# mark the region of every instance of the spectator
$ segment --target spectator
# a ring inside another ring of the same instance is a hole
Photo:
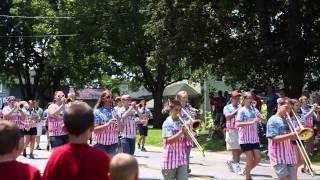
[[[270,86],[269,85],[267,92],[267,100],[266,105],[267,103],[267,119],[268,119],[273,115],[275,114],[275,110],[277,105],[277,100],[279,97],[274,93],[274,89]]]
[[[110,179],[115,180],[137,180],[138,178],[139,171],[138,168],[138,163],[136,159],[131,155],[123,153],[122,153],[115,155],[112,159],[110,165],[110,171],[109,175]]]
[[[215,120],[214,122],[215,128],[216,128],[220,127],[223,122],[224,117],[223,113],[223,109],[226,104],[227,101],[226,100],[222,95],[222,91],[218,91],[218,97],[215,98],[214,101],[215,116]]]
[[[82,102],[80,103],[73,103],[64,114],[64,120],[65,127],[69,134],[70,143],[64,145],[56,148],[53,152],[46,166],[43,177],[44,180],[73,180],[71,179],[86,180],[88,179],[93,180],[109,180],[109,168],[110,158],[108,154],[100,149],[91,147],[87,143],[93,131],[94,127],[94,116],[92,108],[87,104]]]

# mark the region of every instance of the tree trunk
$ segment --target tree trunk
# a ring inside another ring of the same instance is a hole
[[[301,39],[301,20],[300,7],[299,0],[290,0],[289,9],[289,19],[288,23],[289,35],[288,44],[289,56],[287,62],[287,67],[284,66],[282,70],[284,76],[283,77],[285,89],[290,97],[294,98],[298,98],[301,94],[303,88],[305,71],[305,67],[304,63],[306,55],[306,51],[305,44],[304,40]]]
[[[163,121],[164,123],[164,118],[162,112],[161,113],[163,106],[162,98],[163,92],[164,87],[162,90],[160,89],[156,91],[153,95],[154,101],[154,113],[153,118],[154,116],[153,123],[154,128],[161,128],[162,126]]]

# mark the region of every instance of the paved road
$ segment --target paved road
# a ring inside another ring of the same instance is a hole
[[[235,179],[244,179],[244,176],[240,176],[229,172],[226,167],[225,162],[228,158],[230,156],[224,153],[219,153],[207,152],[205,158],[202,157],[201,153],[194,150],[191,154],[191,168],[192,170],[190,179],[195,180],[228,179],[232,180]],[[136,157],[139,163],[140,179],[145,180],[153,180],[162,179],[160,167],[160,163],[162,152],[162,148],[150,147],[146,147],[149,152],[142,152],[139,150],[136,151]],[[29,163],[38,168],[42,172],[43,172],[48,159],[51,153],[45,150],[37,150],[33,153],[35,154],[35,159],[31,159],[20,156],[17,160],[24,162]],[[270,165],[266,162],[267,163],[262,163],[252,171],[252,175],[253,179],[260,179],[262,180],[275,179],[275,175]],[[316,167],[315,169],[318,174],[314,177],[304,174],[299,173],[298,175],[299,179],[306,180],[313,180],[320,179],[320,167]],[[41,141],[41,146],[45,148],[45,143]],[[244,167],[244,163],[241,163],[242,168]]]

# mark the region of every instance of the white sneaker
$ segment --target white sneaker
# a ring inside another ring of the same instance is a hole
[[[232,161],[228,160],[227,162],[226,160],[226,164],[230,172],[234,172],[233,166],[232,165]]]
[[[240,166],[238,162],[236,165],[236,173],[239,175],[243,175],[243,171],[242,171]]]

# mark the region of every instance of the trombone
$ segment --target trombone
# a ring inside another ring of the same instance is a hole
[[[314,176],[314,171],[312,167],[312,164],[308,155],[306,151],[304,145],[303,147],[302,138],[301,140],[300,135],[303,130],[302,130],[298,132],[295,130],[294,125],[290,116],[288,112],[285,114],[287,115],[289,128],[292,131],[290,132],[294,132],[297,138],[296,140],[295,140],[301,155],[303,159],[307,166],[307,167],[310,171],[311,176]],[[304,128],[299,121],[299,120],[294,112],[292,110],[292,112],[297,120],[300,128],[302,126]],[[301,136],[304,137],[306,136]]]
[[[192,132],[188,127],[186,127],[187,131],[188,134],[197,147],[202,153],[202,156],[205,157],[205,155],[204,150],[195,137]],[[192,126],[195,126],[193,125],[199,122],[195,120],[193,120],[193,119],[182,107],[181,109],[188,117],[192,122]],[[179,120],[180,120],[182,124],[186,124],[187,122],[179,116]]]

